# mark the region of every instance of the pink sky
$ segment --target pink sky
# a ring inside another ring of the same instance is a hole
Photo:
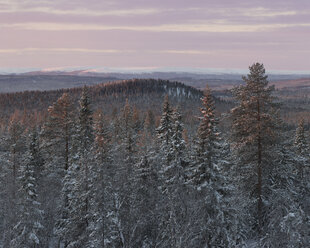
[[[257,61],[264,63],[268,70],[310,71],[310,0],[304,0],[258,0],[152,0],[81,0],[77,1],[59,0],[0,0],[0,68],[56,68],[79,67],[141,68],[171,67],[194,68],[219,68],[242,69]]]

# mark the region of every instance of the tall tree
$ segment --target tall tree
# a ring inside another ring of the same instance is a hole
[[[80,103],[78,120],[76,125],[76,129],[73,140],[73,154],[71,164],[66,172],[66,175],[63,182],[62,195],[64,202],[68,201],[62,211],[62,215],[59,221],[58,226],[57,234],[61,236],[66,246],[70,247],[81,246],[86,246],[88,237],[89,211],[89,207],[90,186],[93,181],[92,174],[90,174],[90,168],[93,161],[93,157],[92,150],[94,138],[93,129],[93,122],[91,105],[86,85],[83,89],[79,103]]]
[[[67,170],[69,166],[70,154],[70,149],[72,138],[73,133],[74,113],[73,107],[72,100],[68,94],[64,93],[53,105],[48,108],[48,119],[43,128],[42,134],[44,142],[45,149],[48,154],[49,155],[45,155],[49,158],[47,161],[53,159],[55,163],[62,165],[64,170]],[[54,156],[50,156],[51,153]]]
[[[173,122],[174,124],[173,117],[173,110],[170,105],[168,95],[166,95],[164,100],[162,113],[160,121],[160,124],[156,130],[160,148],[161,151],[164,155],[164,160],[165,158],[167,164],[169,164],[171,159],[172,159],[170,151],[172,146],[171,139],[173,135]]]
[[[197,133],[197,141],[195,147],[196,159],[197,163],[195,163],[192,178],[194,184],[199,188],[204,185],[209,178],[208,171],[206,171],[214,166],[214,162],[218,159],[219,141],[219,133],[217,129],[217,120],[215,116],[215,110],[213,97],[209,88],[206,87],[202,101],[203,106],[200,110],[202,116],[199,118],[200,122]]]
[[[195,206],[196,210],[192,219],[191,228],[195,234],[191,239],[196,240],[195,245],[201,247],[233,247],[238,241],[238,233],[234,233],[235,226],[233,216],[236,212],[232,209],[232,205],[230,201],[232,188],[228,186],[229,180],[225,172],[229,171],[229,168],[225,168],[229,163],[225,160],[228,155],[217,127],[218,121],[215,115],[214,101],[210,89],[206,87],[202,101],[202,107],[200,108],[201,116],[199,117],[200,123],[197,132],[197,136],[194,148],[191,167],[189,168],[188,179],[190,184],[195,190],[194,194],[196,203]]]
[[[254,211],[254,216],[256,229],[260,236],[262,232],[264,208],[263,202],[264,194],[267,194],[264,190],[267,185],[268,171],[272,168],[271,160],[273,153],[272,149],[278,137],[278,126],[277,115],[272,111],[277,108],[272,94],[274,87],[269,87],[267,78],[263,64],[256,63],[249,67],[250,73],[242,78],[246,84],[232,89],[237,102],[237,106],[231,110],[232,124],[232,138],[234,150],[239,157],[238,165],[237,169],[241,179],[244,195],[249,198],[249,202],[256,202],[256,211]]]
[[[6,140],[6,144],[8,151],[8,158],[4,161],[2,166],[5,166],[7,159],[7,169],[4,173],[6,183],[5,188],[6,189],[4,193],[8,196],[8,200],[4,204],[5,208],[7,209],[5,219],[7,228],[4,231],[4,245],[8,245],[14,233],[13,228],[18,222],[19,209],[17,208],[19,195],[19,182],[18,178],[20,174],[21,165],[24,161],[25,137],[24,132],[24,128],[20,121],[19,112],[15,110],[14,114],[11,115],[8,127],[8,135]]]
[[[44,174],[43,172],[44,182],[42,186],[46,193],[42,197],[42,203],[46,213],[47,223],[48,223],[45,227],[48,233],[52,233],[55,227],[55,223],[59,216],[57,216],[61,210],[63,208],[68,205],[67,198],[63,199],[61,197],[61,190],[63,186],[63,180],[69,168],[70,161],[72,158],[72,142],[74,130],[74,110],[71,97],[66,92],[60,97],[48,109],[48,114],[46,123],[44,123],[41,133],[42,140],[41,144],[43,157],[44,157]],[[50,185],[54,185],[51,189]]]
[[[159,169],[160,179],[160,188],[163,195],[161,203],[160,227],[160,233],[161,245],[169,247],[181,247],[185,245],[186,236],[184,228],[187,221],[185,212],[187,207],[186,204],[186,196],[187,192],[185,187],[184,172],[186,154],[185,147],[185,142],[183,138],[183,126],[181,114],[180,114],[178,109],[173,110],[170,105],[167,95],[164,100],[162,114],[160,124],[157,130],[157,135],[159,147],[159,156],[158,161],[161,166]]]
[[[94,117],[94,144],[95,162],[92,164],[90,172],[92,180],[90,186],[91,187],[89,196],[90,200],[89,209],[90,222],[88,227],[89,231],[89,239],[88,243],[89,247],[106,247],[106,244],[112,244],[111,226],[106,217],[110,211],[113,200],[112,193],[112,186],[114,174],[112,170],[116,169],[113,166],[111,139],[108,127],[105,120],[102,111],[98,110]]]

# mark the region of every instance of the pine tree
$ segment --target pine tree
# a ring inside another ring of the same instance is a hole
[[[42,204],[45,211],[48,225],[44,226],[48,233],[52,233],[55,228],[56,220],[60,218],[59,213],[68,206],[67,198],[61,198],[61,191],[63,187],[63,182],[71,161],[72,159],[72,144],[74,129],[74,111],[71,97],[66,92],[60,97],[48,109],[48,113],[47,120],[44,124],[41,133],[42,140],[41,144],[44,161],[44,167],[42,191],[46,192],[42,197]],[[53,184],[53,188],[49,186]]]
[[[51,163],[63,165],[62,169],[67,170],[69,166],[71,140],[72,142],[74,116],[73,109],[72,100],[68,94],[64,93],[53,105],[48,108],[48,119],[43,128],[42,134],[44,143],[43,144],[44,148],[47,153],[46,157],[50,159],[46,160],[48,161],[52,159]],[[52,154],[54,156],[49,156]]]
[[[240,181],[243,188],[243,194],[248,200],[247,208],[252,209],[252,216],[254,219],[256,229],[261,236],[264,222],[264,209],[263,198],[265,198],[266,188],[268,185],[268,171],[272,169],[272,156],[277,156],[272,149],[277,140],[279,127],[277,119],[277,113],[273,112],[276,107],[272,93],[275,87],[268,87],[268,82],[263,64],[256,63],[249,67],[250,72],[246,77],[244,76],[245,85],[234,88],[233,92],[238,103],[236,107],[231,110],[232,124],[232,135],[233,147],[238,157],[238,161],[237,173],[241,176]],[[255,201],[257,205],[256,210],[252,204]]]

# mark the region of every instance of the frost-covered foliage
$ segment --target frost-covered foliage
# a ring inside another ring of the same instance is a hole
[[[299,154],[308,156],[309,154],[309,143],[305,133],[304,126],[304,119],[300,119],[298,125],[298,127],[296,131],[294,146],[295,146]]]
[[[136,92],[132,84],[123,92],[121,86],[112,92],[114,98],[105,99],[99,104],[108,104],[110,111],[100,105],[95,105],[93,100],[101,97],[102,92],[85,87],[72,92],[80,94],[80,100],[68,93],[53,92],[60,98],[46,111],[46,118],[31,137],[27,139],[33,123],[26,125],[15,113],[8,121],[8,127],[0,127],[0,214],[0,247],[23,247],[80,248],[111,247],[133,248],[234,247],[307,247],[310,242],[310,185],[309,181],[310,173],[306,117],[304,123],[300,122],[295,137],[291,129],[279,120],[272,88],[268,87],[268,82],[263,65],[257,63],[250,67],[250,74],[244,78],[245,84],[235,89],[235,105],[228,120],[227,115],[219,115],[217,101],[208,88],[203,94],[200,110],[187,108],[189,93],[176,83],[175,90],[163,84],[153,85],[162,89],[154,101],[163,101],[162,111],[151,104],[149,108],[138,105],[145,100],[142,90],[137,91],[139,104],[135,106],[128,92]],[[195,95],[196,107],[199,101],[201,93]]]
[[[43,217],[44,212],[42,211],[40,202],[38,202],[38,184],[37,182],[40,174],[36,173],[41,165],[40,157],[38,151],[37,136],[35,131],[32,135],[27,156],[28,159],[21,165],[20,170],[20,177],[19,177],[21,188],[20,187],[19,209],[20,207],[18,222],[13,229],[13,235],[12,239],[10,243],[10,247],[44,247],[43,227],[42,223]]]
[[[296,168],[300,167],[302,162],[292,149],[288,149],[287,144],[281,144],[283,145],[278,147],[277,157],[274,162],[278,166],[274,166],[272,171],[270,171],[269,194],[265,199],[267,220],[265,226],[264,225],[265,234],[260,243],[265,247],[306,247],[310,240],[309,237],[309,225],[308,218],[302,203],[301,193],[304,189],[303,181],[297,172]]]
[[[198,204],[196,204],[196,217],[190,226],[195,232],[195,243],[197,247],[234,247],[237,243],[241,241],[238,235],[235,231],[237,227],[233,216],[237,211],[233,209],[232,198],[232,191],[233,187],[229,185],[228,174],[230,170],[227,158],[227,150],[220,137],[220,133],[217,129],[217,121],[215,114],[214,102],[209,88],[206,88],[204,95],[202,99],[201,117],[199,117],[200,123],[198,130],[190,168],[188,171],[188,177],[189,185],[194,188]]]

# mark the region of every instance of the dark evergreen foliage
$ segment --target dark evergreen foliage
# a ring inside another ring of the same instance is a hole
[[[278,117],[278,108],[272,87],[268,87],[268,82],[263,65],[256,63],[251,66],[249,75],[244,78],[245,84],[233,90],[236,105],[231,112],[231,119],[227,120],[227,114],[220,115],[224,109],[221,101],[207,88],[204,93],[180,83],[149,79],[138,79],[87,87],[46,92],[27,92],[3,95],[0,101],[2,119],[1,123],[6,124],[0,130],[2,137],[0,141],[0,247],[116,247],[131,248],[236,247],[306,247],[309,243],[310,207],[309,180],[310,172],[306,122],[300,122],[295,137]],[[36,130],[28,139],[29,130]]]

